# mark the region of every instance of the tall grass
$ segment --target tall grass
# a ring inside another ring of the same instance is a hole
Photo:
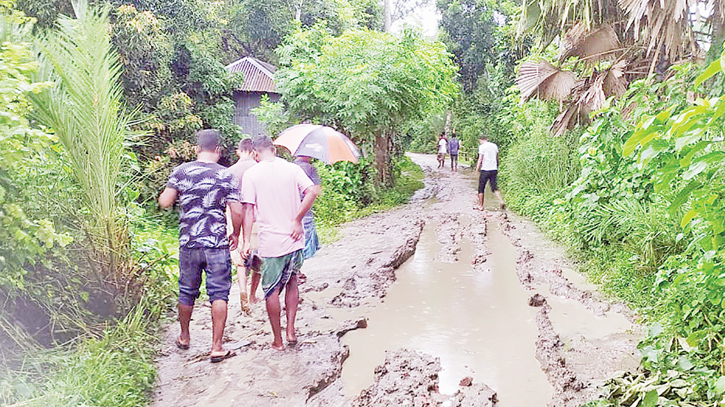
[[[73,349],[53,349],[26,356],[24,373],[14,371],[10,381],[0,381],[0,401],[15,407],[43,407],[47,406],[70,407],[74,406],[125,407],[144,406],[148,404],[155,380],[154,354],[159,341],[152,333],[158,326],[158,319],[164,309],[143,299],[126,318],[112,328],[108,328],[99,339],[89,338]],[[37,374],[44,375],[41,380],[30,380]]]
[[[56,29],[42,34],[36,42],[41,63],[40,80],[54,83],[53,88],[32,97],[35,120],[55,132],[63,146],[74,178],[81,187],[86,213],[79,214],[90,237],[89,241],[102,255],[109,270],[114,270],[128,249],[128,235],[124,221],[118,217],[117,196],[121,188],[122,163],[126,155],[125,144],[130,138],[129,127],[133,117],[125,110],[122,100],[123,89],[120,80],[122,67],[117,53],[112,47],[109,24],[110,5],[90,9],[87,0],[73,0],[73,7],[77,18],[60,16]]]

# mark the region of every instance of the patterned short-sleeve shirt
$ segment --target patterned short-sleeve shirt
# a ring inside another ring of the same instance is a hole
[[[241,201],[240,191],[234,182],[232,174],[228,172],[226,168],[218,164],[195,161],[177,166],[173,171],[166,186],[177,190],[179,202],[181,208],[180,227],[180,248],[228,248],[225,209],[228,201]]]

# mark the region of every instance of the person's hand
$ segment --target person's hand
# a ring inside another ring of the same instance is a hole
[[[242,247],[241,254],[242,258],[245,260],[248,258],[251,252],[251,243],[249,242],[244,242]]]
[[[239,235],[231,234],[229,237],[229,247],[231,251],[232,251],[236,250],[239,244]]]
[[[304,230],[301,222],[295,219],[293,222],[292,227],[292,233],[291,235],[294,240],[300,240],[304,235]]]

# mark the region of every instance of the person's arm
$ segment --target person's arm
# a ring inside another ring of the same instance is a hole
[[[227,204],[230,210],[233,229],[232,233],[229,237],[230,241],[230,250],[236,250],[239,245],[239,240],[244,213],[243,212],[243,207],[241,203],[237,201],[228,201]]]
[[[476,166],[476,171],[479,171],[480,169],[481,168],[483,155],[479,152],[479,155],[478,160]]]
[[[162,209],[168,208],[172,206],[176,200],[179,192],[175,189],[167,186],[158,199],[159,204]]]
[[[293,222],[292,232],[292,236],[294,240],[299,240],[304,234],[302,223],[304,216],[312,207],[316,198],[319,194],[321,189],[319,185],[312,185],[305,189],[304,193],[304,197],[299,211],[296,217]]]
[[[251,238],[254,215],[254,204],[244,203],[242,206],[242,216],[241,220],[242,228],[243,242],[241,255],[245,259],[248,257],[251,250]]]
[[[499,163],[499,154],[497,150],[496,157],[496,165],[498,169]]]

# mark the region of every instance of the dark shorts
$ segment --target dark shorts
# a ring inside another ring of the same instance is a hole
[[[478,193],[484,193],[486,184],[489,181],[491,186],[492,191],[497,191],[497,170],[487,171],[480,171],[478,190]]]
[[[453,163],[457,163],[458,159],[458,154],[450,154],[451,161],[452,165]]]
[[[440,161],[444,160],[446,155],[445,153],[438,153],[437,155],[437,159]]]
[[[218,300],[228,301],[229,292],[232,286],[230,253],[228,248],[217,249],[213,248],[198,248],[194,249],[180,248],[179,303],[185,305],[194,305],[195,300],[199,297],[199,290],[202,278],[202,271],[206,272],[206,287],[210,302]]]

